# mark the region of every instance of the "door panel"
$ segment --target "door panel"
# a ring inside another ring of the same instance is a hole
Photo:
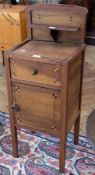
[[[20,110],[20,111],[16,113],[16,122],[17,124],[21,124],[27,126],[31,128],[34,128],[42,130],[59,130],[60,122],[60,96],[59,92],[45,89],[45,88],[36,87],[24,85],[18,85],[18,84],[13,87],[14,94],[13,92],[14,103],[15,103],[19,106]]]

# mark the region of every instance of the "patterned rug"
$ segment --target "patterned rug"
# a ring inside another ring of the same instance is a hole
[[[12,149],[10,131],[9,118],[8,114],[0,112],[0,175],[63,175],[58,171],[59,157],[59,145],[60,143],[58,138],[56,138],[37,132],[32,132],[29,130],[18,130],[18,144],[19,158],[14,158],[12,155]],[[66,154],[66,158],[65,175],[95,175],[95,146],[91,144],[90,140],[84,136],[80,136],[79,143],[77,146],[73,144],[73,134],[69,132],[67,140]]]

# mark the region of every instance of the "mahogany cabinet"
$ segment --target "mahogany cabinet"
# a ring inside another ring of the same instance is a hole
[[[4,50],[3,51],[7,50],[11,48],[17,44],[21,42],[27,38],[27,33],[26,16],[26,6],[20,6],[4,5],[0,5],[0,50]]]
[[[29,40],[28,40],[9,52],[6,52],[5,57],[5,66],[7,82],[9,105],[11,129],[12,140],[13,150],[13,154],[16,158],[18,156],[17,145],[17,127],[28,128],[41,131],[48,133],[52,135],[59,136],[60,140],[60,145],[59,168],[60,172],[64,172],[65,162],[66,138],[68,133],[74,124],[74,142],[78,145],[79,126],[80,122],[81,102],[82,81],[83,75],[84,56],[85,46],[84,42],[85,34],[85,24],[87,9],[76,6],[62,5],[33,5],[29,7],[27,11],[28,21],[28,34]]]

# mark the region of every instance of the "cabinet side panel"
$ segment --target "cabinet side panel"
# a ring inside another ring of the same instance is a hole
[[[68,91],[68,108],[67,110],[68,114],[67,118],[68,128],[67,127],[68,131],[69,131],[73,125],[80,112],[79,109],[80,99],[80,95],[81,81],[81,77],[82,61],[82,54],[80,55],[70,63],[69,68],[69,76]]]

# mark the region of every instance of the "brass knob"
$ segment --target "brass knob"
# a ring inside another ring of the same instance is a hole
[[[33,71],[32,69],[32,75],[34,75],[38,74],[38,72],[35,68]]]

